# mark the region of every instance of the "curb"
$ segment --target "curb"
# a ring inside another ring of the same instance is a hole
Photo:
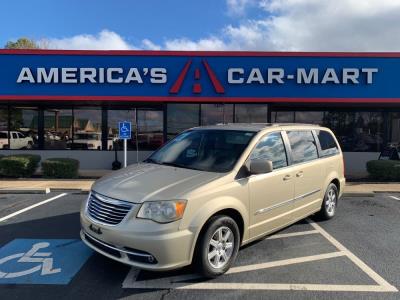
[[[35,188],[37,189],[22,188],[6,189],[8,188],[4,189],[0,189],[0,194],[46,194],[50,193],[50,189],[48,188]]]

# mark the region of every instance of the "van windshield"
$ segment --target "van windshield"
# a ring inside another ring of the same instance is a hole
[[[176,137],[149,157],[145,162],[166,165],[211,172],[227,172],[231,170],[245,149],[256,132],[231,130],[213,130],[206,129],[202,130],[192,130],[184,132]]]

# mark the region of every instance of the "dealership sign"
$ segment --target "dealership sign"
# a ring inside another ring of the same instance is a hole
[[[338,54],[235,52],[199,52],[93,51],[24,51],[0,50],[0,99],[44,99],[105,100],[109,99],[171,101],[264,101],[293,101],[301,99],[339,100],[343,102],[347,99],[376,99],[393,101],[400,97],[398,86],[397,74],[400,67],[400,57],[371,54]]]

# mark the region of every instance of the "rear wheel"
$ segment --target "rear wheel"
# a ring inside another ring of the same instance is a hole
[[[321,208],[321,209],[318,214],[318,215],[321,219],[326,220],[331,219],[335,215],[337,207],[338,195],[338,190],[336,185],[332,183],[328,185]]]
[[[205,232],[200,238],[196,251],[197,253],[195,262],[198,266],[200,273],[208,278],[214,278],[225,273],[231,266],[235,260],[238,252],[240,240],[240,234],[239,229],[235,221],[227,216],[219,215],[211,218],[207,223]]]

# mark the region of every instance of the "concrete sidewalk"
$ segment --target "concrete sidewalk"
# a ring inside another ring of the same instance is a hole
[[[80,179],[72,180],[64,179],[54,180],[32,179],[15,179],[13,180],[0,180],[0,193],[12,193],[13,190],[18,193],[29,192],[48,192],[51,190],[63,190],[80,191],[85,192],[89,191],[95,179]],[[346,196],[355,196],[359,195],[364,196],[371,196],[375,193],[386,192],[400,193],[400,183],[376,183],[354,182],[347,182],[344,192]]]

